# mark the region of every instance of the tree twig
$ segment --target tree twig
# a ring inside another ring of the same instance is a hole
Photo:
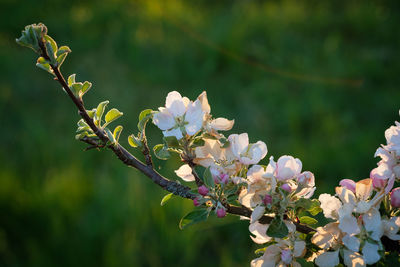
[[[145,156],[146,164],[140,161],[119,144],[112,145],[108,146],[114,153],[125,165],[138,169],[155,183],[165,190],[181,197],[189,199],[193,199],[197,196],[190,192],[191,188],[170,180],[164,177],[154,169],[146,139],[142,152]],[[71,90],[65,80],[58,67],[50,64],[51,68],[56,76],[56,80],[60,83],[67,94],[79,110],[79,114],[89,126],[99,139],[105,144],[109,141],[109,139],[102,129],[96,126],[93,120],[88,114],[81,99],[76,97]],[[250,218],[253,211],[243,206],[240,207],[227,204],[225,206],[228,213]],[[315,231],[315,230],[307,226],[295,222],[297,230],[304,233],[309,233]],[[195,171],[193,161],[186,161],[192,169],[192,172],[195,177],[196,182],[198,186],[203,184],[201,180]],[[50,60],[43,40],[38,40],[42,52],[42,56],[47,60]],[[265,215],[259,220],[262,224],[267,224],[271,222],[273,218]],[[97,146],[100,144],[88,143]]]

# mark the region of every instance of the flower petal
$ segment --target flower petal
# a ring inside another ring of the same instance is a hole
[[[341,234],[341,232],[338,227],[338,223],[336,222],[332,222],[334,223],[329,223],[323,227],[319,227],[316,229],[317,231],[312,238],[311,241],[318,246],[323,249],[328,249],[331,247],[335,246]]]
[[[175,170],[176,175],[181,178],[185,181],[190,182],[195,181],[195,177],[193,176],[191,167],[187,164],[183,164],[178,170]]]
[[[234,120],[229,120],[225,118],[219,118],[212,120],[210,123],[211,128],[212,128],[218,131],[218,130],[222,131],[226,131],[231,130],[234,124]]]
[[[155,113],[153,117],[153,122],[158,128],[162,130],[166,130],[170,129],[175,126],[175,121],[173,115],[165,108],[159,108],[159,112]]]
[[[251,222],[249,223],[253,223],[257,221],[263,216],[265,211],[265,207],[263,206],[257,206],[253,211],[251,215]]]
[[[338,210],[341,208],[342,204],[338,198],[329,194],[324,193],[319,196],[319,198],[318,198],[321,203],[321,207],[326,218],[337,219],[338,217]]]
[[[198,97],[198,99],[201,103],[202,110],[203,110],[205,114],[209,114],[211,110],[207,97],[207,95],[206,91],[203,91]]]
[[[165,105],[171,114],[173,114],[175,118],[176,117],[184,115],[186,111],[186,107],[185,102],[179,92],[175,91],[171,91],[167,96]]]
[[[294,243],[293,256],[297,258],[298,257],[303,257],[306,251],[306,247],[305,249],[306,243],[303,241],[295,241]]]
[[[269,226],[268,224],[262,224],[258,222],[253,222],[255,223],[251,223],[249,227],[249,231],[256,237],[250,236],[255,243],[259,244],[263,244],[271,240],[272,238],[266,235],[267,230]]]
[[[364,179],[356,183],[356,196],[360,199],[364,200],[368,199],[371,195],[373,188],[372,179],[368,178],[366,179]]]
[[[233,134],[228,137],[229,142],[230,140],[232,152],[237,158],[240,158],[241,154],[242,153],[246,151],[249,144],[248,134],[247,133],[243,133],[239,135],[237,134]]]
[[[381,257],[378,252],[379,248],[379,246],[375,244],[369,243],[371,242],[366,242],[362,250],[363,257],[365,261],[366,264],[373,264],[379,261]]]
[[[358,252],[360,247],[360,241],[356,236],[352,235],[345,235],[342,239],[343,244],[350,250],[355,251],[353,252]]]
[[[366,266],[366,264],[364,258],[358,253],[345,249],[343,250],[344,254],[343,257],[345,265],[349,267],[362,267]]]
[[[347,214],[343,216],[340,216],[339,221],[340,221],[339,226],[340,229],[344,232],[350,235],[356,234],[360,233],[360,228],[359,226],[356,218],[350,214]]]
[[[179,140],[184,137],[183,136],[181,130],[179,128],[175,128],[175,129],[164,131],[163,130],[163,135],[166,137],[170,136],[174,136]]]
[[[317,257],[315,260],[315,264],[316,264],[321,267],[334,267],[338,265],[339,263],[339,250],[335,250],[337,251],[328,252],[324,252],[318,256]]]
[[[285,155],[279,158],[277,162],[276,176],[278,180],[284,181],[290,179],[291,179],[300,174],[302,168],[302,164],[300,160],[291,156]]]
[[[381,217],[379,212],[376,208],[372,208],[368,213],[362,215],[363,220],[365,228],[367,232],[371,232],[370,237],[378,242],[383,234],[383,226],[381,222]]]
[[[344,204],[348,204],[355,205],[356,203],[356,199],[354,193],[350,190],[344,187],[336,187],[336,193],[342,202]]]
[[[204,113],[201,108],[201,104],[199,100],[196,100],[194,103],[190,104],[187,111],[185,117],[185,121],[189,124],[185,125],[186,131],[188,135],[193,135],[201,129],[203,124],[204,117]]]

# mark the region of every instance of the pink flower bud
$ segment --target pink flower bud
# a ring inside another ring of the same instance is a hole
[[[288,265],[292,263],[292,253],[290,249],[283,249],[281,252],[281,258],[282,262]]]
[[[315,181],[314,174],[308,171],[304,171],[306,172],[301,173],[297,178],[298,183],[303,185],[314,186],[315,184],[314,179]]]
[[[199,194],[203,196],[205,196],[209,193],[209,189],[205,186],[203,185],[199,187],[198,190]]]
[[[291,192],[292,190],[289,184],[283,184],[281,187],[282,189],[288,192]]]
[[[353,192],[354,193],[355,193],[356,185],[356,184],[353,180],[349,179],[342,179],[339,183],[339,185]]]
[[[218,208],[216,212],[217,216],[217,217],[222,218],[226,216],[226,212],[224,208],[219,208],[219,210]]]
[[[263,203],[264,205],[268,205],[268,204],[272,203],[272,196],[267,194],[263,199]]]
[[[374,188],[381,189],[379,188],[384,188],[386,185],[387,180],[386,179],[372,178],[372,181]]]
[[[197,207],[198,206],[200,205],[198,198],[194,198],[196,199],[193,199],[193,205]]]
[[[228,183],[229,175],[224,173],[221,173],[219,176],[221,183],[226,184]]]
[[[213,176],[213,179],[215,184],[219,184],[220,182],[219,178],[215,176]]]
[[[391,193],[390,194],[390,199],[392,207],[399,208],[400,206],[400,187],[393,189]]]

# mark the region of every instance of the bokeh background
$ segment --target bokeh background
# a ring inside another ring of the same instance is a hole
[[[84,101],[89,109],[105,99],[126,114],[120,122],[125,126],[121,143],[127,144],[126,137],[135,130],[137,115],[142,109],[162,106],[168,91],[177,90],[192,99],[207,89],[213,115],[236,119],[232,133],[248,132],[252,141],[263,140],[267,143],[270,155],[279,156],[289,154],[301,159],[305,170],[314,171],[318,188],[316,194],[333,191],[333,187],[342,178],[364,179],[377,162],[373,157],[375,150],[384,141],[384,131],[397,119],[400,106],[399,76],[400,64],[400,13],[398,1],[214,1],[153,0],[133,1],[118,0],[80,1],[37,0],[33,1],[2,0],[0,4],[0,123],[0,266],[248,266],[256,248],[249,238],[248,223],[231,216],[222,220],[214,219],[182,231],[178,229],[179,219],[193,207],[191,201],[175,199],[162,208],[159,204],[164,192],[136,170],[125,167],[108,151],[83,151],[85,145],[73,139],[78,114],[57,83],[46,73],[35,67],[36,56],[32,52],[15,44],[15,39],[26,24],[44,22],[59,45],[69,45],[73,52],[62,66],[65,76],[76,72],[78,80],[90,80],[94,85]],[[179,166],[179,159],[173,158],[167,162],[156,162],[163,174],[176,180],[173,170]],[[160,142],[162,134],[153,126],[149,126],[149,133],[152,146]]]

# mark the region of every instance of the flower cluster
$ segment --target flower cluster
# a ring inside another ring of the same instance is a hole
[[[335,266],[339,264],[341,255],[345,266],[364,266],[377,263],[384,254],[385,249],[381,241],[383,235],[393,240],[400,240],[399,230],[400,226],[399,208],[400,204],[400,188],[392,189],[395,183],[400,177],[400,125],[398,122],[385,131],[387,143],[376,150],[375,156],[382,158],[377,167],[370,172],[370,178],[356,182],[349,179],[340,180],[340,186],[336,188],[336,197],[328,194],[320,194],[319,199],[325,217],[334,221],[322,227],[318,227],[316,232],[312,238],[312,242],[323,250],[315,253],[315,263],[319,266]]]
[[[165,104],[165,107],[160,107],[158,112],[153,115],[153,123],[163,131],[164,136],[174,136],[179,140],[187,136],[193,136],[201,130],[203,129],[212,135],[217,136],[218,134],[217,130],[230,130],[232,127],[234,122],[223,118],[211,119],[210,111],[210,107],[208,103],[206,92],[203,92],[194,102],[189,100],[187,97],[182,97],[178,91],[173,91],[168,94]]]
[[[285,239],[279,238],[275,238],[273,244],[265,248],[263,255],[251,261],[251,267],[261,267],[286,266],[290,265],[294,267],[298,267],[302,266],[295,259],[304,257],[306,250],[306,242],[299,238],[299,234],[296,232],[296,228],[294,224],[288,220],[284,222],[288,230],[288,234]],[[253,241],[258,244],[263,244],[272,241],[272,238],[266,235],[268,225],[264,225],[257,222],[254,223],[249,226],[249,231],[257,237],[252,237]]]
[[[364,266],[367,264],[375,264],[380,258],[379,251],[383,248],[380,240],[384,232],[383,226],[379,209],[380,204],[384,196],[383,190],[373,193],[372,179],[365,179],[356,183],[354,182],[345,181],[342,186],[336,188],[336,196],[332,196],[328,194],[321,194],[319,198],[325,217],[336,220],[323,227],[317,228],[317,233],[312,237],[312,242],[324,250],[317,256],[316,263],[320,266],[336,266],[339,262],[339,251],[343,250],[343,256],[346,266],[352,266],[356,262]]]
[[[393,240],[399,240],[400,219],[397,215],[400,204],[400,188],[392,189],[396,180],[400,178],[400,124],[390,127],[385,133],[387,144],[379,148],[375,154],[381,158],[377,168],[371,171],[370,178],[357,182],[344,178],[336,189],[336,195],[321,194],[318,199],[311,199],[316,188],[314,174],[303,170],[302,161],[289,155],[280,156],[276,162],[272,156],[266,165],[260,163],[267,155],[267,145],[261,141],[251,143],[247,133],[231,134],[226,137],[219,131],[231,130],[235,121],[222,118],[213,119],[205,91],[194,102],[174,91],[168,94],[165,105],[153,113],[153,123],[163,131],[165,143],[163,149],[178,153],[184,163],[175,173],[186,182],[197,182],[197,196],[192,203],[198,208],[186,217],[184,221],[200,221],[207,218],[212,209],[219,218],[225,217],[229,205],[237,203],[251,212],[249,229],[253,242],[264,246],[256,252],[263,254],[251,262],[251,266],[301,266],[297,259],[304,258],[320,266],[335,266],[342,262],[347,266],[363,266],[376,263],[381,259],[384,248],[381,239],[384,235]],[[314,225],[319,222],[308,215],[314,216],[322,210],[325,217],[333,221],[307,234],[303,234],[297,231],[296,224]],[[203,169],[203,175],[198,175],[199,169]],[[176,140],[171,143],[171,136]]]

